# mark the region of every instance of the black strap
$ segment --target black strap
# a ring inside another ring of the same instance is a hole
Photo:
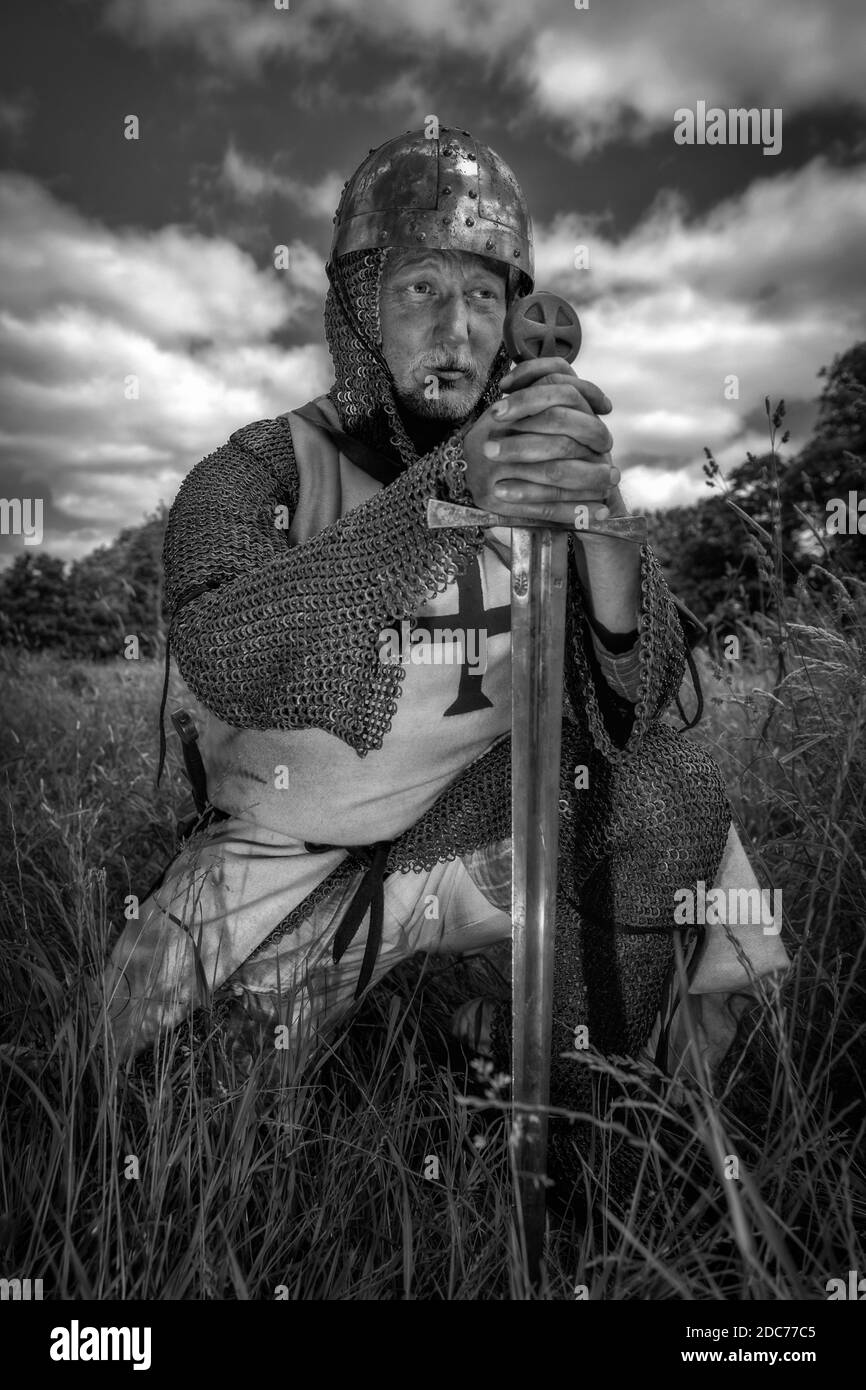
[[[691,649],[707,635],[708,627],[678,598],[672,594],[672,598],[680,619],[687,645]]]
[[[165,710],[169,691],[171,654],[171,646],[175,621],[181,608],[187,603],[204,593],[218,588],[222,580],[213,580],[205,584],[196,586],[183,592],[173,611],[166,636],[164,676],[159,715],[159,752],[156,779],[156,784],[158,788],[164,767],[167,751],[164,722]]]
[[[622,654],[631,650],[639,636],[639,631],[636,627],[627,633],[613,632],[597,620],[593,615],[586,611],[586,617],[591,627],[607,650],[613,655]]]
[[[179,710],[172,713],[171,718],[180,739],[187,776],[190,783],[197,811],[201,816],[207,808],[208,803],[206,771],[198,744],[198,732],[191,715],[185,710]]]
[[[341,452],[373,479],[385,485],[394,481],[403,471],[402,464],[388,458],[362,441],[349,435],[330,423],[315,402],[311,402],[290,413],[297,415],[324,430],[338,446]]]
[[[354,995],[358,999],[370,981],[381,944],[384,913],[384,879],[388,876],[386,865],[393,841],[381,841],[369,846],[346,847],[305,842],[305,849],[314,854],[340,848],[348,849],[349,854],[368,866],[346,910],[333,942],[333,960],[338,963],[357,934],[364,917],[369,909],[370,919],[364,956]]]
[[[164,717],[169,688],[171,652],[170,648],[171,634],[171,624],[166,636],[164,675],[159,714],[159,746],[158,763],[156,775],[156,784],[158,788],[164,766],[167,752],[167,746],[164,723]]]
[[[683,732],[693,728],[698,724],[702,716],[704,705],[704,699],[700,680],[696,665],[692,655],[692,650],[707,634],[707,626],[679,599],[675,595],[671,595],[678,614],[685,641],[685,654],[688,668],[697,699],[697,708],[692,720],[688,721],[678,693],[675,699],[680,716],[684,722]]]
[[[684,722],[683,727],[679,732],[684,732],[693,728],[697,725],[702,716],[704,705],[703,693],[697,668],[690,648],[686,646],[685,656],[697,699],[697,708],[692,720],[688,721],[678,692],[675,698],[678,711]]]

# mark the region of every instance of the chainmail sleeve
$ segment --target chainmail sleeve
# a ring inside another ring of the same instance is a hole
[[[572,538],[570,552],[570,575],[566,646],[566,689],[576,720],[589,733],[596,748],[612,762],[622,762],[637,752],[650,726],[678,694],[686,667],[686,644],[679,615],[658,560],[649,543],[641,545],[640,602],[638,653],[640,673],[636,700],[633,704],[616,695],[603,679],[593,648],[582,589],[578,578]]]
[[[324,728],[362,754],[379,747],[390,728],[405,669],[379,660],[378,642],[383,627],[414,614],[419,604],[442,590],[466,568],[483,543],[482,531],[430,530],[426,523],[427,498],[466,502],[459,448],[450,440],[410,465],[390,484],[310,539],[293,546],[276,523],[279,508],[291,518],[298,501],[298,475],[288,426],[280,417],[251,424],[233,434],[227,444],[201,461],[182,484],[170,514],[164,553],[171,647],[182,676],[196,697],[226,724],[246,728]]]

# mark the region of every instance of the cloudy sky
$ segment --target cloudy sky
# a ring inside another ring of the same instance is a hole
[[[173,496],[185,472],[241,425],[298,406],[331,384],[321,318],[331,221],[342,184],[371,147],[434,116],[492,145],[511,164],[526,191],[535,225],[538,286],[568,295],[578,307],[584,330],[580,369],[612,397],[615,455],[632,508],[687,502],[706,493],[701,465],[706,444],[726,468],[765,444],[763,397],[786,397],[795,448],[809,432],[820,367],[866,334],[866,109],[863,60],[866,13],[860,0],[591,0],[583,10],[570,0],[67,0],[20,0],[4,5],[0,73],[0,496],[45,498],[45,548],[67,559],[82,555]],[[716,108],[758,107],[782,112],[782,148],[676,143],[674,112],[703,103]],[[274,270],[273,247],[290,246],[290,269]],[[739,400],[725,398],[725,378],[739,377]],[[123,138],[129,115],[139,118],[139,140]],[[575,269],[575,247],[588,247],[589,268]],[[23,540],[0,537],[6,563]],[[128,377],[139,378],[139,399],[124,396]]]

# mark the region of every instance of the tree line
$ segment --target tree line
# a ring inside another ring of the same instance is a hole
[[[751,454],[724,479],[710,451],[705,449],[708,496],[693,505],[654,512],[650,528],[651,540],[673,591],[709,626],[711,647],[718,636],[747,626],[756,613],[774,617],[774,577],[780,594],[789,595],[806,575],[815,587],[827,591],[833,584],[822,573],[866,582],[866,344],[856,344],[817,374],[824,382],[811,435],[797,454],[786,454],[785,405],[766,403],[769,448],[759,455]]]
[[[114,541],[69,564],[41,549],[26,549],[0,576],[0,645],[31,650],[51,649],[66,657],[98,659],[122,656],[127,637],[137,636],[141,657],[161,655],[164,651],[165,623],[162,608],[162,548],[168,511],[164,504],[141,524],[124,529]]]

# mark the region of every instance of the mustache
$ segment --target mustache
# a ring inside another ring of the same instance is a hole
[[[469,375],[477,375],[476,369],[472,361],[463,360],[456,358],[451,358],[447,360],[428,361],[420,358],[415,365],[419,368],[432,371],[461,371]]]

